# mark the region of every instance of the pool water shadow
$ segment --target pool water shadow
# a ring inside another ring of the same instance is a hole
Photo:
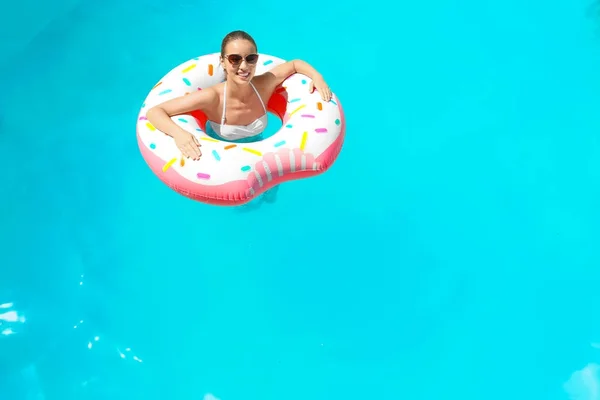
[[[278,190],[279,190],[279,186],[275,186],[259,196],[255,199],[247,203],[237,207],[238,212],[247,212],[257,210],[265,203],[272,204],[276,202]]]

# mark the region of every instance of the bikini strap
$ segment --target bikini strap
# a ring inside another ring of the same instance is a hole
[[[265,112],[266,114],[267,112],[267,110],[263,101],[258,91],[252,83],[253,82],[249,82],[252,87],[257,95],[262,105]]]
[[[223,106],[223,108],[221,121],[221,125],[224,125],[225,120],[226,104],[226,95],[227,91],[226,87],[226,83],[225,81],[224,88]]]
[[[224,125],[225,121],[226,107],[226,96],[227,90],[226,83],[225,81],[224,88],[223,105],[223,109],[221,121],[221,125]],[[267,113],[267,110],[263,101],[258,91],[252,83],[253,82],[249,82],[252,87],[254,90],[260,101],[265,113]]]

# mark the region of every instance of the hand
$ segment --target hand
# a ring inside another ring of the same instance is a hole
[[[310,84],[309,87],[309,93],[313,93],[315,88],[316,88],[319,93],[320,94],[323,101],[327,101],[331,100],[332,96],[332,93],[329,87],[323,79],[324,78],[318,77],[320,78],[313,79]]]
[[[190,133],[186,131],[182,131],[173,137],[178,148],[181,152],[184,157],[190,158],[194,160],[199,160],[202,154],[200,150],[201,145],[198,141],[195,136]]]

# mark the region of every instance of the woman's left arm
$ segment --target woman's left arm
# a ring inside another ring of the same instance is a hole
[[[273,68],[264,74],[274,87],[280,84],[291,75],[295,73],[299,73],[305,75],[311,79],[308,91],[312,93],[316,88],[324,101],[329,101],[332,97],[332,92],[320,73],[314,69],[311,65],[304,61],[300,60],[291,60],[293,61],[286,62]]]

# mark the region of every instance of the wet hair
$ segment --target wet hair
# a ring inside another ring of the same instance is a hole
[[[257,52],[258,50],[256,43],[250,35],[244,31],[238,30],[229,33],[223,38],[221,48],[221,57],[224,57],[226,45],[230,42],[236,40],[246,40],[253,44]]]

